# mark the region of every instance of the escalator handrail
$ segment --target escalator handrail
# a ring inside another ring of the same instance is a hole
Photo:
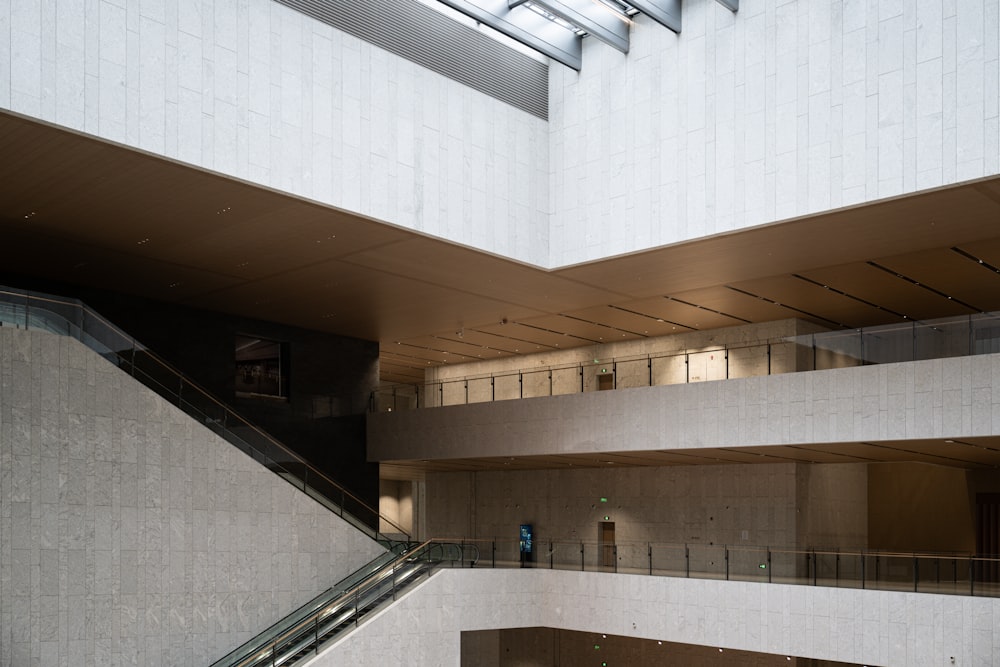
[[[373,589],[395,575],[408,563],[419,565],[424,562],[421,571],[438,563],[450,560],[442,557],[436,560],[431,558],[432,550],[449,546],[458,546],[463,554],[465,545],[432,539],[424,542],[398,556],[360,583],[344,592],[336,598],[278,634],[265,641],[261,641],[242,659],[237,662],[227,663],[230,667],[246,667],[265,655],[270,655],[277,647],[295,639],[303,633],[316,626],[322,619],[359,600]],[[412,579],[413,571],[407,574],[406,580]],[[214,663],[213,667],[222,667],[223,662]],[[359,603],[356,612],[364,608]]]
[[[213,663],[210,667],[221,667],[245,652],[253,652],[259,649],[262,637],[281,632],[284,627],[291,623],[296,623],[299,617],[303,617],[339,598],[345,589],[345,582],[350,582],[348,587],[354,587],[377,573],[389,562],[396,559],[400,554],[399,549],[405,551],[409,549],[409,543],[400,542],[395,544],[389,549],[342,579],[309,601],[288,614],[266,629]],[[384,564],[378,562],[390,557]],[[366,573],[374,564],[378,565]]]

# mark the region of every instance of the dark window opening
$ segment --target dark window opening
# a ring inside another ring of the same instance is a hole
[[[238,397],[252,397],[287,398],[287,374],[284,364],[287,356],[284,343],[250,336],[238,335],[235,340],[235,363],[236,367],[235,392]]]

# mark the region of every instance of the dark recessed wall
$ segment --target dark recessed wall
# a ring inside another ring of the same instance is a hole
[[[365,415],[370,394],[378,385],[378,343],[298,328],[282,324],[163,303],[105,291],[14,276],[0,276],[3,285],[82,299],[86,304],[253,423],[262,428],[371,506],[378,508],[378,465],[366,462]],[[239,335],[257,336],[281,342],[288,355],[283,365],[288,372],[287,400],[236,396],[235,336]]]

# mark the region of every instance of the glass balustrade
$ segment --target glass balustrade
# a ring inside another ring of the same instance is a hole
[[[714,348],[616,358],[462,377],[417,384],[384,386],[375,391],[370,402],[370,410],[380,412],[570,394],[607,389],[623,389],[741,378],[786,373],[996,353],[1000,353],[1000,313],[983,313],[974,315],[795,336],[748,345],[728,345]]]
[[[1000,596],[1000,558],[974,556],[970,554],[899,553],[878,551],[781,548],[761,546],[690,543],[617,542],[613,544],[567,540],[535,540],[532,558],[521,559],[518,540],[463,540],[463,544],[476,546],[481,557],[476,566],[537,568],[725,580],[983,596]]]
[[[522,554],[518,539],[431,540],[418,546],[401,544],[396,552],[380,557],[217,662],[211,667],[249,667],[257,665],[290,665],[317,652],[325,644],[364,620],[365,616],[395,599],[400,593],[443,567],[532,568],[734,581],[977,596],[1000,596],[1000,559],[977,557],[967,554],[902,553],[861,550],[827,550],[696,543],[686,544],[627,542],[606,543],[571,540],[534,540],[531,555]]]

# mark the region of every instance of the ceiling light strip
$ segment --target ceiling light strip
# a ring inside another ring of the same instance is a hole
[[[963,301],[953,297],[939,290],[885,266],[879,264],[873,261],[868,261],[867,264],[915,286],[920,287],[937,295],[971,310],[977,313],[985,312],[985,310],[976,307]]]
[[[551,349],[555,349],[554,346],[526,339],[492,333],[476,329],[468,329],[471,331],[488,336],[500,338],[505,340],[528,344],[531,345],[540,345]],[[526,325],[522,323],[513,323],[522,326],[528,326],[535,329],[544,330],[539,327],[531,327],[531,325]],[[558,335],[562,335],[555,332],[550,332]],[[496,348],[492,348],[487,346],[488,349],[498,349]]]
[[[791,274],[793,277],[858,302],[869,306],[873,308],[893,315],[905,319],[910,319],[906,315],[862,298],[827,285],[802,275],[796,274]],[[858,328],[848,325],[840,325],[846,328]]]
[[[974,255],[958,247],[952,247],[951,250],[976,263],[980,266],[1000,275],[1000,268],[997,267]]]
[[[648,337],[648,334],[642,334],[610,325],[611,324],[604,324],[567,314],[561,313],[559,316],[574,320],[591,325],[613,330],[624,334],[628,334],[643,338]]]
[[[688,325],[681,324],[681,323],[661,318],[618,306],[613,305],[609,305],[610,308],[638,316],[647,318],[659,323],[668,324],[677,327],[681,327],[695,332],[697,329]]]
[[[691,307],[709,312],[749,324],[753,322],[752,321],[714,309],[690,302],[668,295],[663,295],[665,299],[679,303]]]
[[[816,320],[820,320],[842,328],[851,328],[844,324],[836,322],[825,317],[795,307],[787,304],[783,304],[772,299],[738,288],[729,285],[725,285],[726,288],[753,298],[764,301],[773,305],[787,309],[807,316]]]
[[[591,339],[566,332],[561,332],[538,326],[522,322],[518,322],[514,324],[557,335],[565,336],[596,344],[602,341],[596,341]]]

